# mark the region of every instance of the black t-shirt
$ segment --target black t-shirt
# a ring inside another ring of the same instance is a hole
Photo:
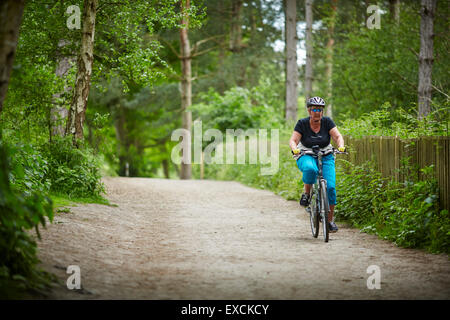
[[[320,130],[317,134],[311,129],[310,122],[310,117],[299,119],[294,129],[302,135],[301,142],[305,147],[310,148],[315,145],[319,145],[320,148],[324,148],[330,144],[330,137],[329,131],[336,126],[332,119],[328,117],[322,117]]]

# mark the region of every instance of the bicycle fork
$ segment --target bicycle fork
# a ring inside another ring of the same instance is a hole
[[[321,200],[320,198],[321,204],[321,215],[325,217],[325,213],[328,216],[330,210],[328,200],[324,197],[328,197],[327,190],[327,181],[323,178],[322,177],[319,181],[321,192]]]

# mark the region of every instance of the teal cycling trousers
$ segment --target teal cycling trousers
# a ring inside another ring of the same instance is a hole
[[[332,205],[336,205],[336,190],[335,188],[336,184],[335,161],[333,153],[323,157],[322,162],[323,177],[327,182],[327,189],[329,204]],[[302,180],[304,184],[314,184],[316,181],[318,173],[318,160],[310,155],[302,155],[297,161],[297,165],[299,169],[302,173]]]

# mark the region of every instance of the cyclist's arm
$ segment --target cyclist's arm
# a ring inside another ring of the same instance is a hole
[[[337,127],[335,127],[329,131],[329,133],[335,143],[336,143],[337,147],[338,148],[343,147],[345,146],[343,137],[342,136],[338,130]]]
[[[296,149],[300,141],[302,136],[299,132],[295,131],[293,131],[292,135],[289,142],[289,145],[291,149],[292,150]]]

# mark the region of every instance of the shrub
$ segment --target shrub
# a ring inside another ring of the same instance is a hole
[[[450,243],[450,222],[447,210],[439,211],[438,190],[437,182],[433,175],[433,166],[420,169],[424,176],[422,180],[418,180],[416,176],[407,173],[414,172],[408,165],[408,161],[403,161],[401,170],[406,178],[406,182],[398,182],[393,179],[382,178],[380,173],[376,171],[372,162],[368,162],[360,166],[356,166],[340,159],[338,169],[337,189],[339,204],[336,208],[336,217],[345,218],[363,231],[376,234],[385,239],[391,240],[400,246],[407,247],[424,248],[432,252],[444,252],[449,253]]]
[[[42,152],[48,163],[48,170],[45,175],[45,179],[51,180],[51,191],[60,194],[65,194],[71,197],[99,197],[104,190],[104,187],[101,181],[101,177],[98,160],[95,158],[90,150],[84,147],[79,149],[72,146],[71,137],[58,138],[49,143],[45,144],[42,148]]]
[[[43,158],[42,154],[37,151],[32,145],[20,143],[15,145],[14,149],[10,150],[15,150],[11,160],[13,170],[10,174],[10,181],[13,188],[18,191],[23,192],[28,195],[34,192],[38,192],[42,194],[46,194],[50,191],[51,183],[50,179],[46,178],[49,168],[47,160]]]
[[[373,162],[368,162],[360,166],[354,166],[349,162],[341,159],[337,161],[336,170],[337,177],[336,182],[337,197],[338,204],[335,212],[337,217],[341,217],[350,220],[354,225],[359,227],[367,221],[372,219],[374,211],[374,195],[378,195],[383,194],[383,181],[380,173],[376,171]]]
[[[45,216],[52,222],[53,216],[51,200],[39,192],[31,192],[27,183],[40,185],[38,181],[32,180],[36,173],[28,174],[24,184],[18,183],[14,186],[9,183],[10,174],[17,179],[24,170],[20,161],[12,163],[7,154],[13,155],[23,155],[23,150],[6,147],[0,140],[0,260],[0,298],[15,298],[20,290],[27,289],[42,290],[48,285],[51,278],[49,274],[37,268],[39,261],[36,255],[36,243],[26,230],[34,228],[39,238],[39,224],[45,227],[46,223]],[[26,192],[17,191],[25,185]],[[32,166],[25,167],[25,172]]]

